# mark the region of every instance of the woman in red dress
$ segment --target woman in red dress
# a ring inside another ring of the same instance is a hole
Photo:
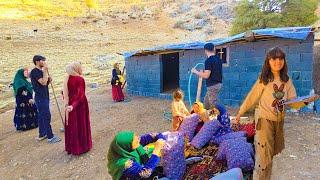
[[[122,91],[122,81],[123,81],[122,77],[123,77],[121,72],[119,68],[119,63],[115,63],[114,65],[114,69],[112,71],[112,77],[111,81],[112,89],[112,97],[114,102],[119,102],[124,101],[124,95]]]
[[[90,122],[88,102],[85,93],[85,82],[82,76],[82,72],[81,63],[75,62],[67,66],[66,70],[68,75],[67,76],[64,83],[64,96],[66,112],[65,131],[65,149],[68,154],[79,155],[83,153],[88,152],[92,147],[91,131]]]

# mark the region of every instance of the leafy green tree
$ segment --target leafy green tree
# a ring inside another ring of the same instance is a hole
[[[316,11],[318,0],[244,0],[239,3],[235,10],[236,12],[236,17],[233,22],[230,34],[235,34],[247,31],[247,30],[264,28],[273,27],[296,26],[304,26],[313,24],[317,20],[317,16],[315,14],[315,9]]]
[[[317,8],[318,2],[317,0],[289,0],[285,5],[282,12],[282,22],[283,26],[307,26],[311,25],[317,21],[318,19],[317,14],[316,16],[315,12]]]

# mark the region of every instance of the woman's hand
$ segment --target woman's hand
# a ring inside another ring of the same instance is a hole
[[[34,104],[34,100],[33,99],[29,99],[29,104],[32,104],[30,105]]]
[[[73,110],[73,106],[69,105],[71,106],[67,106],[66,109],[67,112],[71,112]]]
[[[161,140],[166,140],[166,138],[162,133],[158,133],[155,137],[156,140],[163,139]]]
[[[241,117],[239,113],[236,115],[236,124],[239,124],[240,120],[240,116]]]

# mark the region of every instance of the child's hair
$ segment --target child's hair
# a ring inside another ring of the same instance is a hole
[[[177,89],[173,92],[173,96],[174,100],[181,100],[183,98],[184,94],[182,90],[181,89]]]
[[[274,79],[273,73],[271,72],[271,68],[269,62],[270,59],[277,59],[277,58],[285,60],[284,61],[284,65],[282,69],[280,71],[280,78],[282,82],[286,82],[289,80],[287,63],[286,60],[286,55],[284,51],[280,48],[278,47],[274,47],[269,50],[266,55],[265,61],[263,66],[262,71],[259,78],[260,82],[266,85],[270,82],[272,82]]]

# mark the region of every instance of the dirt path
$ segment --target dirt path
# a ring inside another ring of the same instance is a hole
[[[68,155],[64,150],[64,134],[57,130],[62,126],[54,104],[51,106],[52,112],[52,124],[54,132],[63,139],[61,143],[51,145],[44,142],[37,142],[33,139],[38,135],[38,130],[33,130],[25,132],[16,132],[12,124],[13,111],[5,113],[0,115],[0,175],[1,179],[98,179],[110,179],[106,166],[106,154],[110,143],[116,132],[120,130],[133,130],[140,134],[150,132],[167,131],[170,126],[170,122],[164,120],[162,113],[170,107],[170,101],[139,97],[132,97],[132,101],[127,103],[114,103],[111,101],[110,90],[99,89],[88,93],[88,97],[90,105],[91,120],[93,143],[93,149],[88,153],[78,157]],[[273,175],[274,179],[281,180],[288,179],[317,179],[320,175],[319,167],[320,159],[319,143],[320,135],[319,129],[320,125],[319,117],[317,121],[314,116],[303,116],[289,115],[285,123],[286,133],[286,149],[280,156],[275,159]]]

